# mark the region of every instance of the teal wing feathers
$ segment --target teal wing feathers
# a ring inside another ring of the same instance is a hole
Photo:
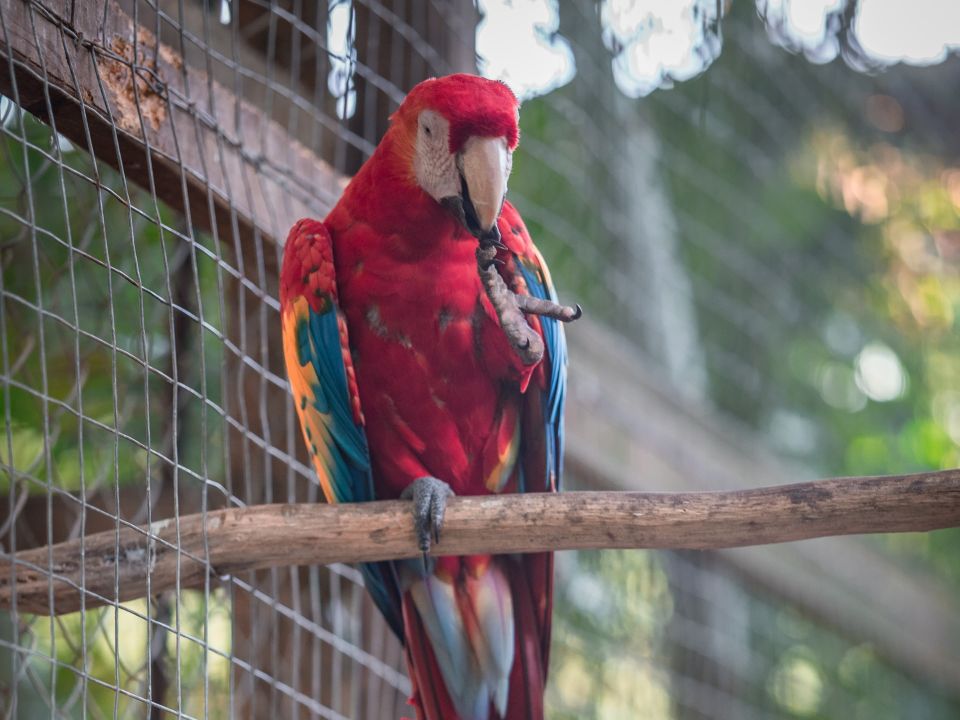
[[[324,224],[304,219],[296,224],[288,237],[281,274],[281,314],[284,352],[291,389],[306,445],[319,482],[328,502],[362,502],[374,499],[371,463],[348,342],[346,323],[338,307],[331,238]],[[402,637],[399,593],[393,567],[388,563],[369,563],[361,566],[369,591],[394,631]]]
[[[525,490],[542,491],[559,491],[561,482],[564,446],[564,421],[563,414],[566,393],[567,351],[564,329],[560,321],[552,318],[540,318],[545,347],[546,360],[549,364],[546,376],[546,385],[544,389],[543,417],[545,453],[545,477],[526,479],[530,484]],[[557,302],[557,296],[542,261],[536,265],[528,264],[520,258],[519,267],[531,295]]]
[[[564,410],[566,391],[568,357],[563,323],[552,318],[529,316],[528,321],[540,328],[545,347],[539,396],[533,395],[535,387],[529,389],[524,413],[525,449],[524,475],[521,491],[540,492],[560,490],[564,447]],[[508,201],[504,206],[499,227],[503,241],[511,255],[506,267],[513,271],[513,283],[517,291],[557,302],[557,296],[546,264],[534,245],[517,211]],[[534,430],[531,437],[531,425],[539,421],[542,427]]]

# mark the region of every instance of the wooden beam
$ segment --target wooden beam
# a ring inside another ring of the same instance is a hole
[[[926,531],[960,525],[960,469],[919,475],[836,479],[739,491],[685,493],[590,492],[454,498],[449,501],[442,541],[434,548],[437,555],[532,552],[572,549],[633,548],[713,549],[779,543],[818,537],[864,533]],[[9,559],[17,565],[15,586],[8,575],[0,577],[0,607],[10,607],[15,592],[20,611],[59,614],[78,610],[82,591],[87,594],[86,607],[144,596],[148,572],[154,592],[201,584],[207,574],[224,575],[268,567],[413,558],[419,556],[408,501],[386,501],[343,505],[268,505],[226,509],[156,522],[152,526],[99,533],[53,546],[23,551]]]
[[[133,20],[114,0],[75,2],[71,0],[13,0],[0,6],[0,53],[13,63],[0,69],[0,91],[46,122],[53,110],[56,129],[80,147],[122,171],[128,180],[154,191],[161,200],[188,213],[189,221],[226,239],[260,237],[281,242],[293,221],[302,216],[324,216],[341,192],[345,179],[307,148],[291,139],[286,129],[193,66],[184,63],[180,55],[141,26],[136,32]]]

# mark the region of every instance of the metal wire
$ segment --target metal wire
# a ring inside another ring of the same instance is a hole
[[[392,111],[415,81],[472,64],[477,11],[470,3],[321,0],[134,0],[96,5],[103,29],[110,13],[126,12],[135,28],[128,55],[110,37],[86,37],[42,0],[0,6],[0,39],[5,49],[27,37],[40,66],[5,52],[0,137],[0,381],[5,431],[0,447],[1,533],[4,553],[106,530],[129,528],[221,507],[322,500],[302,448],[280,356],[277,282],[280,248],[271,232],[296,220],[271,206],[263,223],[243,216],[274,183],[290,198],[322,215],[337,197],[327,186],[306,187],[297,171],[296,140],[343,174],[351,174],[372,151]],[[725,172],[754,176],[757,186],[776,184],[815,114],[822,121],[857,114],[866,96],[914,93],[899,75],[864,76],[836,66],[816,72],[770,43],[758,18],[725,22],[726,54],[705,74],[709,100],[684,86],[657,92],[639,106],[616,93],[594,3],[561,3],[559,31],[572,46],[578,67],[572,84],[526,103],[523,122],[541,123],[523,136],[510,191],[567,292],[620,334],[677,398],[711,408],[724,425],[761,433],[777,409],[810,390],[774,371],[770,356],[799,325],[820,320],[836,286],[855,282],[861,267],[841,238],[825,233],[806,253],[772,255],[758,238],[788,237],[801,211],[771,207],[731,185]],[[47,619],[11,610],[0,615],[0,709],[2,717],[383,718],[411,714],[402,649],[370,602],[355,568],[336,566],[251,572],[157,595],[148,575],[140,601],[119,602],[119,577],[111,597],[94,596],[80,581],[81,611]],[[777,598],[712,554],[610,552],[559,556],[550,705],[555,717],[853,717],[857,707],[923,708],[924,717],[954,717],[956,699],[802,612],[792,598]],[[658,422],[611,403],[605,420],[628,427],[639,445],[675,455],[676,467],[718,483],[724,472],[681,453]],[[102,111],[113,106],[107,62],[130,72],[135,127]],[[146,89],[164,98],[173,149],[155,147]],[[929,111],[916,133],[927,139],[946,134],[953,120]],[[178,82],[163,82],[155,68],[166,47],[182,61]],[[67,64],[46,63],[42,34],[55,27]],[[56,577],[48,568],[2,561],[10,580],[29,570],[47,576],[51,605]],[[784,78],[780,91],[750,84],[745,66]],[[268,152],[274,125],[290,140],[280,154]],[[244,118],[245,102],[269,121],[253,127]],[[234,152],[257,173],[231,173]],[[211,152],[192,152],[212,130]],[[683,192],[697,195],[698,203],[671,202]],[[181,560],[204,560],[167,543]],[[146,147],[131,153],[129,135]],[[672,216],[650,214],[667,205]]]
[[[3,189],[2,218],[17,232],[5,236],[2,296],[5,422],[4,466],[10,491],[4,550],[132,525],[233,503],[318,500],[317,485],[303,460],[275,339],[277,248],[256,237],[251,247],[220,224],[209,235],[199,232],[191,207],[175,211],[160,201],[148,142],[144,188],[131,185],[115,125],[105,151],[95,146],[86,105],[82,109],[84,143],[69,144],[58,135],[57,114],[46,92],[48,129],[21,110],[14,79],[11,109],[2,129],[6,169],[17,183]],[[106,597],[109,607],[46,620],[12,613],[4,644],[11,666],[3,681],[5,715],[16,718],[39,711],[50,716],[137,717],[167,712],[183,717],[259,716],[268,712],[291,717],[376,717],[400,713],[410,686],[400,668],[401,651],[365,598],[359,575],[349,567],[276,571],[231,578],[225,587],[210,586],[153,597],[147,580],[147,602],[121,603]],[[225,34],[200,7],[134,3],[130,9],[134,21],[208,69],[207,97],[215,79],[226,79],[277,117],[287,112],[291,135],[303,126],[342,141],[345,131],[335,113],[316,113],[312,98],[327,99],[326,8],[318,5],[304,21],[303,10],[244,4],[270,20],[266,48],[242,36],[238,12]],[[278,72],[276,33],[295,28],[298,42],[316,51],[314,92],[295,95]],[[21,452],[18,443],[26,431],[15,408],[23,402],[35,403],[39,416],[36,451]],[[222,109],[208,105],[192,113],[194,127],[173,127],[175,139],[217,124]],[[94,87],[75,89],[83,104],[108,97],[100,73]],[[133,34],[133,58],[158,52],[149,37]],[[181,178],[209,176],[205,166],[188,166],[180,156]],[[242,58],[263,52],[263,71],[248,72]],[[226,188],[227,196],[249,196],[258,190],[241,185]],[[137,98],[137,120],[142,130],[149,123]],[[367,697],[368,678],[376,678],[376,695]],[[10,278],[12,264],[32,271]],[[372,642],[385,662],[365,650]],[[190,96],[171,98],[189,107]]]

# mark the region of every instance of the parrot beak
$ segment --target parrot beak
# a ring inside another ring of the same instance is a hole
[[[476,235],[489,233],[495,225],[501,211],[506,191],[510,160],[505,138],[499,137],[472,137],[467,140],[461,153],[458,157],[458,167],[461,174],[462,194],[466,226]]]

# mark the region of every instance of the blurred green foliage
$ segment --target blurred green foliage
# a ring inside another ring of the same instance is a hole
[[[175,370],[181,387],[180,464],[196,473],[185,473],[184,482],[197,481],[202,457],[213,475],[222,441],[214,427],[204,443],[182,429],[221,405],[222,322],[215,254],[209,237],[198,235],[193,259],[182,217],[140,188],[126,185],[123,176],[51,133],[50,128],[8,104],[0,144],[0,230],[4,301],[5,372],[12,381],[0,388],[0,402],[9,409],[12,442],[0,445],[0,459],[16,470],[26,492],[45,492],[47,483],[69,491],[91,490],[107,482],[142,483],[146,474],[158,480],[168,473],[172,454],[170,417]],[[182,357],[170,357],[179,322]],[[55,435],[47,458],[41,440],[44,431]],[[203,316],[203,327],[197,321],[197,304],[215,309]],[[6,491],[10,477],[2,474],[0,488]],[[201,382],[205,383],[203,404],[198,397]]]
[[[62,491],[85,497],[126,488],[155,488],[176,482],[182,499],[206,477],[223,480],[223,423],[203,423],[204,413],[221,412],[222,322],[215,255],[211,239],[198,234],[193,257],[181,216],[140,188],[126,186],[122,175],[92,158],[4,99],[0,104],[0,293],[0,371],[8,381],[0,385],[0,412],[4,413],[4,437],[0,443],[0,491],[5,499],[49,497]],[[147,707],[135,698],[148,696],[146,601],[135,601],[116,610],[107,608],[53,618],[22,616],[16,629],[3,613],[0,636],[29,648],[13,676],[12,652],[0,657],[0,708],[10,705],[11,679],[17,677],[18,717],[49,716],[51,697],[64,717],[144,717]],[[205,602],[202,592],[184,591],[172,603],[170,625],[183,633],[155,632],[153,641],[170,647],[156,654],[169,682],[180,687],[186,713],[203,716],[205,697],[211,717],[226,717],[229,698],[229,603],[220,595]],[[177,438],[173,437],[172,407],[178,392]],[[196,308],[201,303],[214,311],[201,315]],[[180,342],[177,361],[171,353],[175,342]],[[159,617],[155,599],[149,617]],[[212,649],[205,651],[200,641],[206,637]],[[147,516],[124,519],[143,523]]]

